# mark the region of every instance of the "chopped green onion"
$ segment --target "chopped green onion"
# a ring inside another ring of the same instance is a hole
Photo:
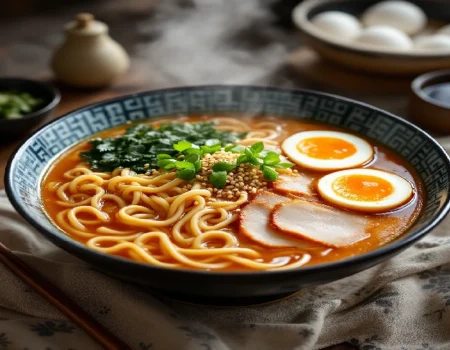
[[[254,144],[250,147],[250,148],[253,154],[257,154],[264,150],[264,143],[262,142],[258,142]]]
[[[164,168],[168,165],[171,164],[175,164],[176,162],[176,160],[171,158],[169,159],[162,159],[157,162],[157,166],[160,168]]]
[[[199,172],[202,166],[202,164],[201,160],[199,160],[195,162],[194,165],[196,173]]]
[[[247,162],[256,166],[258,166],[262,163],[253,153],[250,148],[245,148],[244,153],[247,159]]]
[[[194,179],[196,174],[195,169],[190,169],[186,168],[181,170],[176,173],[176,177],[189,181]]]
[[[276,168],[281,169],[285,169],[290,168],[295,165],[294,164],[289,162],[285,162],[283,163],[279,163],[273,166]]]
[[[264,166],[263,164],[262,169],[263,175],[264,179],[265,179],[272,182],[277,180],[278,176],[279,176],[278,174],[274,169],[269,166]]]
[[[176,167],[178,170],[187,169],[195,170],[194,164],[191,163],[186,161],[177,161],[176,163]]]
[[[157,159],[161,160],[166,159],[173,159],[171,158],[173,157],[168,154],[158,154],[157,157]]]
[[[234,164],[226,162],[217,162],[212,166],[212,170],[215,171],[224,171],[228,172],[236,168],[236,164]]]
[[[192,163],[194,163],[200,160],[200,155],[196,154],[191,154],[187,155],[184,159],[184,161]]]
[[[224,187],[226,183],[227,179],[227,172],[225,171],[219,171],[215,172],[212,172],[209,178],[209,182],[216,188],[218,188],[220,189]]]
[[[247,157],[246,155],[242,155],[238,157],[237,160],[237,164],[239,167],[239,165],[247,162]]]
[[[202,153],[211,154],[215,153],[221,150],[221,145],[219,142],[218,144],[211,146],[206,146],[208,145],[201,146],[201,150],[204,152]]]
[[[191,147],[193,148],[189,148],[183,151],[182,153],[186,155],[194,154],[203,155],[203,151],[199,148],[197,148]]]
[[[264,161],[263,159],[265,165],[270,165],[272,166],[277,164],[280,163],[280,156],[278,153],[274,152],[268,152],[266,156],[264,157]]]

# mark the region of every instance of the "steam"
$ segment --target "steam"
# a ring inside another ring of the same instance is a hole
[[[185,6],[180,7],[180,1],[162,1],[155,18],[138,24],[137,29],[140,35],[153,35],[158,32],[157,38],[152,44],[141,44],[136,47],[136,57],[145,57],[145,61],[137,59],[136,64],[150,64],[160,72],[174,79],[178,84],[241,83],[255,83],[264,80],[265,76],[284,63],[287,52],[286,45],[276,38],[283,35],[269,28],[272,18],[268,5],[268,1],[248,0],[192,0],[184,3]]]

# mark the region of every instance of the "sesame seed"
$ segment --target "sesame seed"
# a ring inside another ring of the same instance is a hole
[[[220,151],[213,154],[206,154],[202,159],[202,166],[200,171],[196,176],[197,184],[211,193],[213,197],[222,199],[237,200],[242,193],[254,194],[262,188],[263,186],[259,179],[262,179],[262,171],[250,164],[241,164],[236,168],[227,173],[225,187],[222,189],[213,188],[209,181],[209,177],[212,172],[212,166],[217,162],[225,161],[231,163],[235,163],[240,155],[229,152]],[[192,184],[184,187],[188,189],[192,188]]]

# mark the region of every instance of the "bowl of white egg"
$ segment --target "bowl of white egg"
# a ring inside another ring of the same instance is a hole
[[[292,16],[294,22],[303,34],[304,42],[316,51],[323,58],[356,70],[393,75],[405,75],[418,74],[432,70],[450,68],[450,4],[445,1],[431,0],[308,0],[295,7]]]

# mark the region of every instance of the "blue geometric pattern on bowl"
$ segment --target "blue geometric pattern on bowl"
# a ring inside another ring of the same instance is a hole
[[[448,157],[443,149],[418,128],[400,118],[366,105],[334,96],[307,91],[245,86],[222,86],[218,85],[178,88],[145,92],[111,100],[75,111],[45,126],[22,145],[10,166],[8,186],[12,197],[16,200],[16,206],[55,235],[68,238],[53,225],[43,213],[40,194],[37,190],[45,169],[53,158],[67,148],[93,134],[124,123],[149,118],[155,118],[193,113],[241,113],[264,114],[293,117],[318,121],[341,127],[373,139],[387,146],[405,158],[417,171],[422,178],[427,196],[423,213],[419,220],[408,232],[412,233],[426,227],[441,211],[448,201],[450,171]]]

